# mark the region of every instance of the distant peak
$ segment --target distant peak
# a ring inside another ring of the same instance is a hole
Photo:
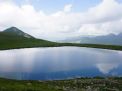
[[[19,36],[29,38],[34,38],[34,37],[26,33],[25,33],[16,27],[11,27],[7,29],[2,32],[12,34]]]
[[[10,27],[10,29],[19,29],[16,27]]]
[[[9,28],[17,29],[18,28],[13,26]]]
[[[19,32],[17,31],[21,32],[19,31],[23,32],[21,30],[15,27],[11,27],[3,31],[6,32]]]

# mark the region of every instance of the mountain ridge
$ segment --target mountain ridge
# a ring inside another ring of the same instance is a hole
[[[101,36],[97,36],[93,37],[92,36],[88,37],[84,37],[80,36],[72,38],[67,39],[60,41],[60,42],[64,43],[62,42],[75,43],[80,43],[85,44],[83,43],[88,44],[99,44],[112,45],[122,45],[122,40],[121,42],[122,37],[122,33],[120,33],[116,35],[114,34],[110,34]]]
[[[52,42],[47,40],[39,39],[31,37],[29,38],[25,36],[27,33],[25,33],[22,31],[16,28],[12,28],[14,27],[10,28],[9,28],[1,32],[0,33],[0,50],[16,49],[25,48],[45,47],[58,47],[67,46],[82,47],[97,48],[105,49],[118,50],[122,50],[122,46],[116,45],[108,45],[102,44],[104,45],[98,44],[88,44],[72,43],[66,43]],[[20,33],[22,34],[19,34]]]
[[[1,32],[2,33],[10,35],[22,37],[29,38],[34,38],[34,37],[26,33],[15,27],[11,27],[6,29]]]

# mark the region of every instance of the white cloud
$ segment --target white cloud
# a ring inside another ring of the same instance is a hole
[[[72,8],[72,4],[68,4],[70,5],[66,5],[64,8],[64,12],[70,12]]]
[[[110,64],[104,63],[102,64],[97,64],[98,69],[102,72],[102,73],[107,74],[112,70],[117,68],[118,66],[118,64]]]
[[[12,1],[13,0],[0,0],[0,2]]]
[[[54,13],[48,15],[41,10],[37,12],[33,5],[23,5],[19,6],[14,3],[13,4],[11,0],[0,1],[0,30],[2,30],[8,27],[15,26],[21,29],[26,32],[31,34],[37,37],[42,38],[53,40],[56,39],[60,39],[68,37],[83,35],[101,35],[111,33],[117,33],[122,32],[122,25],[121,27],[122,21],[122,4],[120,4],[115,0],[104,0],[98,5],[94,7],[89,8],[89,10],[85,12],[71,12],[72,8],[72,4],[65,5],[63,10],[62,11],[58,11]]]

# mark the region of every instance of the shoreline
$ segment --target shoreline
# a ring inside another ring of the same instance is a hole
[[[0,51],[3,50],[8,50],[17,49],[30,48],[43,48],[56,47],[80,47],[91,48],[104,49],[111,50],[115,50],[122,51],[122,46],[120,45],[121,46],[117,45],[108,45],[94,44],[83,44],[69,43],[57,43],[50,46],[51,45],[39,45],[41,44],[35,45],[28,45],[24,46],[22,45],[16,46],[18,45],[11,47],[13,46],[9,47],[8,46],[6,47],[1,47],[0,45]]]

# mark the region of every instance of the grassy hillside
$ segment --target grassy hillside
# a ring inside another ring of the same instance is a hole
[[[6,49],[10,49],[23,48],[38,47],[45,47],[54,46],[56,43],[51,42],[39,39],[31,38],[27,38],[19,36],[18,36],[11,34],[1,32],[0,35],[0,48],[1,50],[4,49],[2,50]]]
[[[103,45],[91,44],[82,44],[68,43],[57,43],[43,40],[39,39],[33,39],[19,38],[15,38],[17,39],[13,38],[13,39],[10,38],[6,39],[8,38],[4,39],[0,39],[0,50],[12,49],[25,48],[40,47],[52,47],[67,46],[72,46],[85,47],[98,48],[107,49],[118,50],[122,50],[122,46],[107,45]]]
[[[118,50],[122,50],[122,46],[108,45],[91,44],[85,44],[69,43],[60,43],[52,42],[44,40],[32,38],[28,38],[21,36],[17,36],[16,34],[8,33],[0,32],[0,50],[12,49],[25,48],[40,47],[51,47],[66,46],[73,46],[84,47],[99,48],[107,49]]]

